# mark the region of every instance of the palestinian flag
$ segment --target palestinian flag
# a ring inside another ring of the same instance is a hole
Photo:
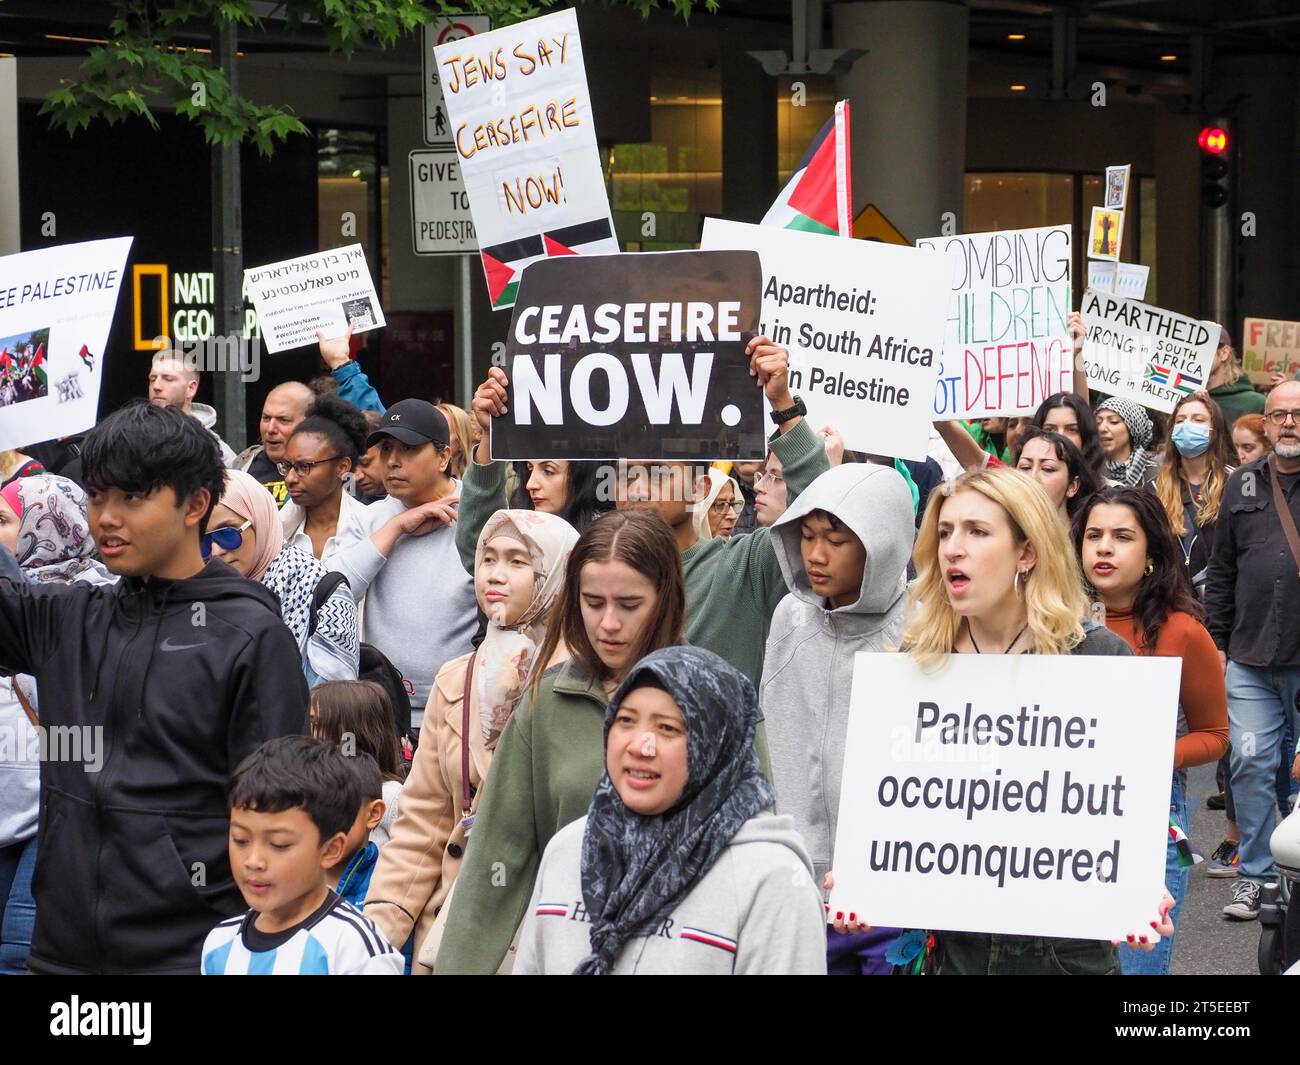
[[[520,276],[524,268],[540,258],[568,255],[618,253],[620,249],[609,216],[480,249],[493,310],[507,309],[514,304]]]
[[[83,343],[78,354],[88,369],[93,370],[93,355],[89,351],[87,346]]]
[[[539,234],[480,249],[491,303],[494,310],[506,309],[514,305],[520,274],[527,265],[546,256],[543,239]]]
[[[31,366],[34,367],[41,365],[45,357],[45,346],[42,342],[38,347],[34,357],[31,362]]]
[[[762,224],[812,232],[851,237],[850,122],[850,109],[848,100],[837,102],[833,115],[822,128],[798,164],[789,182],[762,220]]]
[[[1194,852],[1188,838],[1179,825],[1171,817],[1168,828],[1169,840],[1175,847],[1179,866],[1183,868],[1190,867],[1203,861],[1202,857]]]
[[[1189,395],[1204,387],[1201,379],[1179,371],[1174,374],[1171,384],[1177,391]]]

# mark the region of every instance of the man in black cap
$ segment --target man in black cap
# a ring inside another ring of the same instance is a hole
[[[344,574],[357,601],[365,597],[362,638],[382,651],[401,672],[412,706],[412,727],[418,731],[435,675],[444,663],[471,650],[471,641],[478,624],[472,577],[462,567],[451,527],[455,520],[460,484],[447,473],[451,455],[449,426],[439,409],[424,400],[408,399],[391,406],[367,442],[368,447],[379,445],[387,497],[367,506],[358,528],[341,533],[330,567]]]

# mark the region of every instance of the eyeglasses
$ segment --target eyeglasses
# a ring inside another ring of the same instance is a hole
[[[728,508],[738,514],[743,510],[745,505],[744,501],[731,501],[719,500],[710,505],[710,511],[715,514],[722,515]]]
[[[755,477],[754,483],[756,488],[761,483],[765,481],[773,485],[784,483],[784,478],[781,473],[771,472],[760,472]]]
[[[300,477],[308,476],[316,466],[337,460],[346,456],[336,455],[316,460],[292,462],[280,461],[275,464],[281,476],[286,476],[291,469],[296,471]]]
[[[202,556],[205,560],[210,557],[213,545],[219,547],[225,552],[237,550],[243,544],[243,534],[252,524],[251,518],[238,527],[222,527],[205,533],[201,539],[200,546]]]
[[[1275,426],[1283,426],[1289,417],[1300,426],[1300,409],[1293,409],[1291,410],[1277,410],[1265,413],[1265,417],[1269,419]]]

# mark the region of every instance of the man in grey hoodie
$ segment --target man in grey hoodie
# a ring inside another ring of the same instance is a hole
[[[902,477],[890,467],[846,463],[819,475],[772,527],[772,544],[790,592],[779,604],[771,622],[759,703],[765,720],[778,812],[791,815],[808,848],[819,885],[832,864],[841,785],[843,749],[847,733],[854,660],[858,651],[893,651],[899,645],[905,612],[906,570],[915,537],[912,496]]]
[[[152,360],[148,381],[148,400],[153,406],[174,407],[194,418],[213,436],[219,448],[223,465],[229,469],[235,465],[236,455],[230,447],[215,431],[216,411],[209,405],[192,401],[199,384],[199,371],[179,352],[167,349],[156,352]]]

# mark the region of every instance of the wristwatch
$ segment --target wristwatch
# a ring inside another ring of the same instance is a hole
[[[784,410],[778,411],[774,410],[770,412],[771,421],[779,426],[793,419],[807,414],[807,409],[803,400],[796,394],[794,405]]]

